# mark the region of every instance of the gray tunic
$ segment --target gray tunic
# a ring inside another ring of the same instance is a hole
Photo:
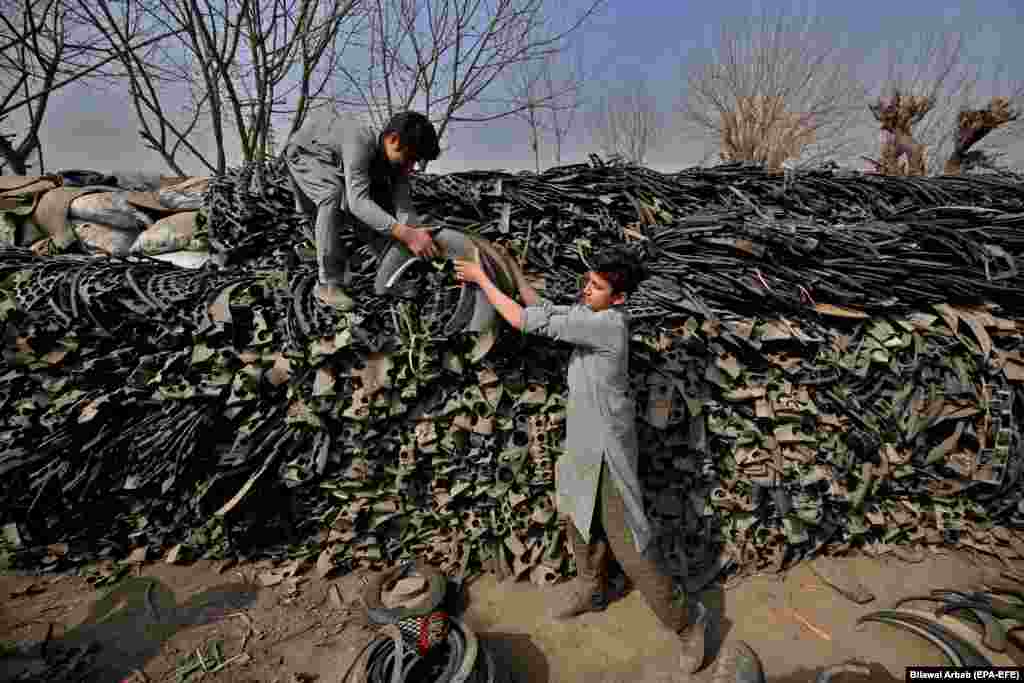
[[[556,306],[542,299],[540,305],[525,307],[524,331],[575,345],[568,368],[567,443],[565,452],[556,462],[556,489],[558,510],[569,515],[588,544],[598,496],[602,461],[624,500],[628,527],[638,552],[643,553],[652,539],[653,531],[645,512],[638,472],[638,447],[635,423],[635,409],[630,388],[628,371],[629,337],[628,319],[624,309],[616,307],[597,313],[584,305]]]
[[[382,237],[389,237],[393,224],[400,222],[414,223],[418,221],[413,206],[408,178],[393,174],[382,157],[377,132],[354,115],[339,114],[331,110],[312,113],[300,129],[289,139],[288,146],[301,148],[313,153],[322,159],[329,158],[331,163],[322,165],[313,175],[328,175],[310,186],[312,190],[304,188],[317,205],[337,198],[341,212],[349,211],[361,222]],[[394,211],[402,220],[383,208],[374,198],[389,195]]]

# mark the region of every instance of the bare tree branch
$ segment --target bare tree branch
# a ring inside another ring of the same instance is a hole
[[[301,72],[298,101],[291,121],[288,137],[299,129],[316,101],[322,94],[338,68],[340,57],[361,26],[360,5],[346,0],[334,0],[325,17],[319,23],[308,30],[300,32]],[[348,31],[342,31],[346,23],[350,25]],[[317,79],[318,66],[320,75]]]
[[[948,155],[957,111],[967,103],[976,76],[964,61],[965,36],[961,33],[928,32],[918,34],[887,50],[886,78],[877,89],[877,94],[868,106],[882,132],[879,172],[892,175],[923,175],[941,168],[940,155]]]
[[[581,87],[587,80],[583,67],[582,51],[578,51],[575,60],[561,75],[556,77],[549,61],[543,73],[545,93],[551,95],[564,91],[567,99],[566,107],[553,107],[548,110],[549,117],[548,130],[554,138],[554,161],[557,166],[563,163],[563,150],[566,137],[572,129],[579,112],[586,104]]]
[[[554,163],[561,164],[563,142],[576,114],[582,105],[582,89],[583,83],[581,59],[565,65],[555,56],[549,56],[538,64],[523,64],[510,86],[514,116],[524,121],[528,126],[531,148],[534,158],[535,172],[541,173],[541,140],[550,135],[553,139]],[[522,105],[526,108],[517,111]]]
[[[854,131],[863,114],[864,90],[848,66],[856,61],[837,46],[833,33],[817,19],[779,13],[774,15],[764,14],[722,27],[717,47],[709,51],[704,60],[694,61],[686,76],[687,88],[681,111],[685,132],[704,140],[710,135],[726,144],[724,157],[780,164],[788,158],[795,166],[849,153],[857,143]],[[738,142],[739,132],[744,142],[730,151],[728,141]]]
[[[652,94],[643,78],[633,78],[625,85],[612,90],[601,97],[595,110],[590,112],[588,126],[603,153],[607,155],[620,157],[632,163],[642,164],[648,153],[659,141],[666,130],[656,97]]]
[[[233,143],[237,143],[244,163],[270,155],[275,123],[286,117],[291,130],[296,130],[322,93],[333,74],[323,66],[336,67],[344,40],[343,27],[356,21],[361,0],[93,0],[101,11],[86,11],[87,16],[121,60],[130,81],[129,85],[144,145],[158,152],[175,172],[180,172],[179,152],[185,151],[213,173],[225,172]],[[175,36],[144,55],[129,48],[131,35],[156,31],[170,32]],[[190,138],[204,130],[213,137],[212,152],[206,152]]]
[[[911,41],[904,41],[887,54],[887,79],[879,84],[870,108],[882,132],[880,172],[894,174],[923,174],[958,173],[976,166],[986,166],[996,150],[1024,133],[1024,127],[1019,122],[1019,114],[1024,104],[1024,79],[1007,76],[1007,63],[980,61],[968,51],[972,42],[987,40],[985,33],[966,31],[954,34],[936,32],[917,34]],[[987,150],[974,149],[983,139]]]
[[[42,157],[39,134],[47,114],[50,97],[53,93],[70,84],[103,75],[103,68],[117,60],[117,55],[106,53],[95,47],[95,40],[89,29],[73,11],[74,4],[57,0],[17,0],[6,3],[0,15],[3,31],[0,40],[5,47],[0,54],[0,118],[7,119],[12,113],[21,116],[20,127],[25,131],[21,142],[12,142],[13,136],[5,136],[0,143],[0,154],[14,173],[23,174],[28,170],[27,161],[33,152],[37,152],[41,171]],[[137,48],[145,44],[137,40],[131,47]]]
[[[125,69],[131,99],[140,127],[139,134],[145,146],[161,155],[168,167],[177,175],[186,175],[177,158],[177,151],[183,146],[210,171],[214,168],[199,149],[186,138],[195,127],[195,120],[181,128],[176,125],[163,107],[161,95],[167,78],[164,65],[154,65],[149,58],[154,52],[132,47],[132,36],[146,31],[145,22],[149,11],[139,0],[125,0],[119,4],[122,12],[116,14],[109,1],[97,0],[95,6],[83,5],[84,15],[100,32]]]
[[[500,80],[524,65],[541,64],[545,58],[561,53],[569,38],[594,15],[604,0],[595,0],[563,28],[555,28],[548,14],[553,7],[543,0],[374,0],[367,8],[367,60],[339,65],[344,89],[336,98],[340,107],[367,110],[374,123],[381,125],[397,111],[416,107],[433,120],[442,139],[451,123],[492,121],[527,112],[531,106],[516,98],[487,97],[499,88]]]

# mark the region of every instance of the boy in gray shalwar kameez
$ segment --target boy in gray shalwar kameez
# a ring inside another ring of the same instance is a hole
[[[292,135],[285,148],[285,157],[298,203],[302,209],[314,217],[319,286],[316,294],[325,303],[341,310],[352,310],[354,303],[341,288],[349,255],[341,238],[342,231],[350,230],[380,257],[392,241],[403,243],[415,256],[436,257],[437,250],[428,231],[418,226],[411,198],[409,176],[416,162],[434,160],[440,155],[436,129],[425,116],[416,112],[402,112],[393,116],[382,132],[375,131],[354,116],[327,111],[311,115],[301,128]]]
[[[634,406],[628,376],[629,338],[628,316],[624,307],[625,294],[634,290],[642,275],[640,263],[627,252],[612,250],[597,255],[582,295],[582,305],[556,306],[540,298],[519,273],[516,279],[525,308],[499,290],[476,263],[456,259],[456,271],[460,281],[478,283],[498,312],[515,328],[572,344],[574,348],[568,369],[567,448],[556,464],[557,508],[572,521],[567,525],[577,563],[578,577],[568,586],[563,603],[555,609],[555,617],[563,618],[602,608],[606,601],[607,579],[605,565],[608,547],[662,623],[680,636],[683,647],[679,666],[689,674],[698,670],[703,662],[706,613],[698,603],[698,618],[691,624],[686,605],[673,602],[673,581],[651,557],[653,531],[645,513],[637,466],[638,453]],[[596,538],[598,528],[602,528],[607,541]]]

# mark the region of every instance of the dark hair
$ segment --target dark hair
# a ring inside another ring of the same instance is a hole
[[[438,137],[435,127],[426,116],[418,112],[406,111],[394,115],[389,121],[381,133],[381,140],[387,135],[394,133],[398,136],[400,144],[412,149],[419,160],[433,161],[438,158],[440,153]]]
[[[590,270],[599,274],[607,280],[612,288],[613,294],[622,293],[632,293],[643,279],[647,276],[640,256],[635,250],[624,246],[607,248],[597,253],[590,260]]]

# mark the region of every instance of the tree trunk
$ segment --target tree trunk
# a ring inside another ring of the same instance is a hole
[[[531,144],[534,156],[535,166],[535,171],[539,176],[540,172],[539,145],[539,137],[538,124],[535,113],[531,110]]]
[[[27,175],[27,166],[22,160],[16,159],[5,159],[6,163],[10,167],[12,174],[22,176]]]
[[[957,133],[953,152],[945,164],[944,173],[948,175],[959,174],[971,148],[995,130],[1019,118],[1019,109],[1011,107],[1010,99],[995,96],[985,109],[969,110],[962,110],[958,117]]]
[[[962,158],[958,151],[954,151],[944,164],[944,175],[960,175],[962,168]]]
[[[900,157],[898,148],[894,140],[884,142],[880,151],[880,157],[879,172],[884,175],[903,175],[900,165]]]
[[[899,131],[890,134],[882,144],[881,153],[881,173],[885,175],[904,176],[922,176],[926,175],[925,152],[925,145],[914,140],[912,134],[906,131]],[[905,163],[902,157],[906,157]]]
[[[908,172],[908,176],[926,176],[926,164],[925,145],[921,143],[914,143],[909,157]]]
[[[27,175],[28,166],[27,163],[28,157],[38,144],[34,145],[30,145],[23,143],[15,148],[6,137],[0,135],[0,156],[13,175]]]

